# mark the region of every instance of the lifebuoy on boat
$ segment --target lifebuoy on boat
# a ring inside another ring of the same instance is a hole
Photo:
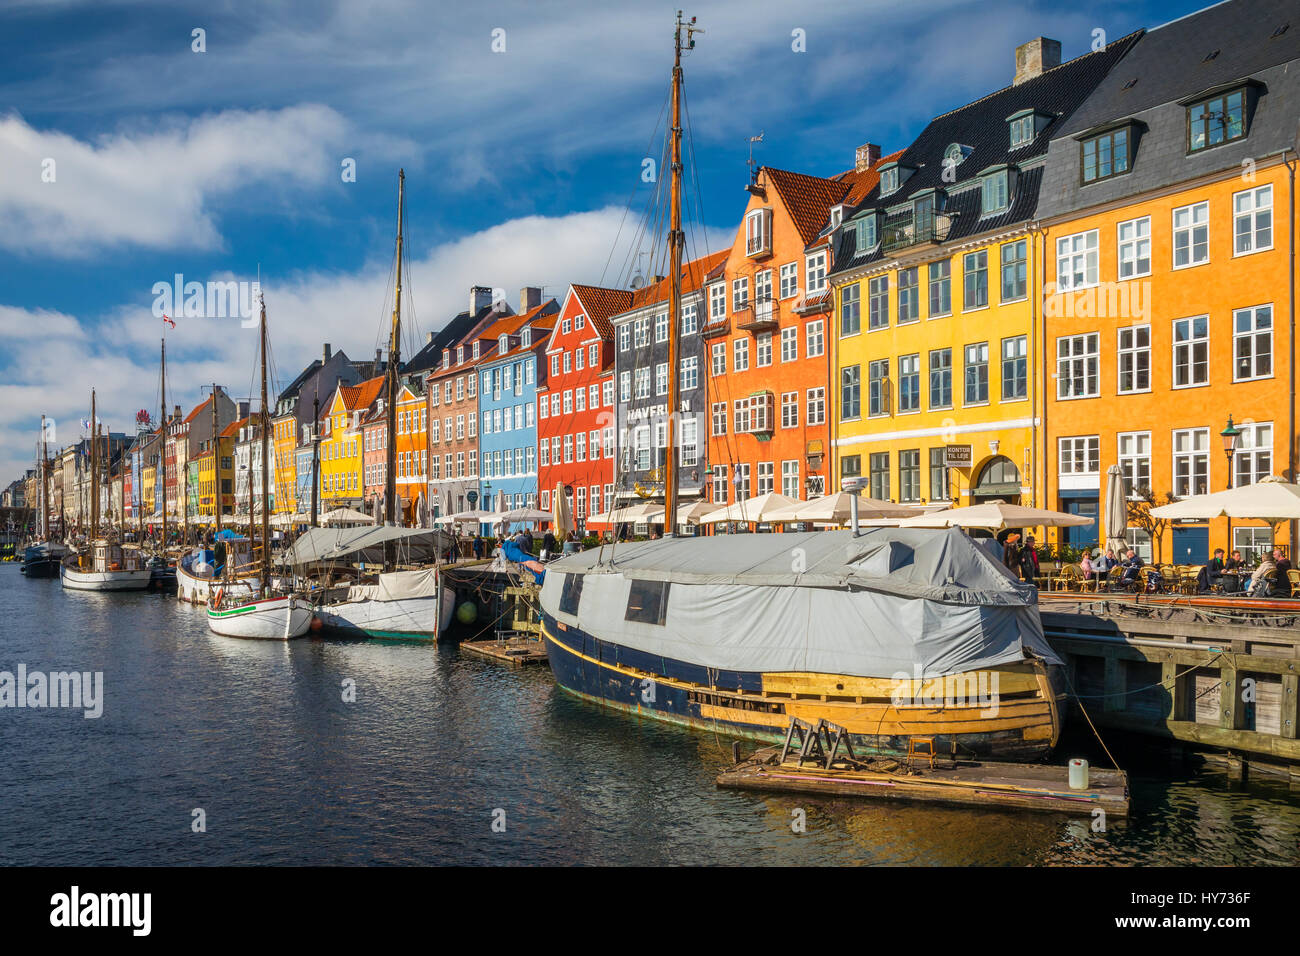
[[[223,588],[217,588],[213,595],[213,602],[214,606],[219,606],[223,595]]]

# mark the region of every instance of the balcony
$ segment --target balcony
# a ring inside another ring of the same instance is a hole
[[[779,328],[779,303],[770,297],[766,297],[746,304],[745,308],[733,312],[737,329],[754,333],[773,332]]]
[[[882,233],[881,252],[892,253],[925,244],[937,244],[946,240],[951,228],[951,218],[941,213],[917,218],[909,217],[904,220],[885,223]]]

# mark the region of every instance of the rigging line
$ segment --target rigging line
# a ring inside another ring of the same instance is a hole
[[[639,180],[634,186],[624,206],[624,212],[606,263],[602,271],[599,284],[603,285],[619,241],[624,224],[631,209],[633,200],[639,187]],[[666,93],[646,148],[647,156],[657,137],[658,131],[666,111],[671,95],[671,83]]]

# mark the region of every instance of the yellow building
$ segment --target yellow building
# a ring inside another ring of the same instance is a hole
[[[290,514],[303,510],[300,503],[296,501],[296,462],[295,455],[299,439],[296,412],[290,412],[272,419],[273,477],[275,491],[275,512]]]
[[[833,357],[833,475],[838,489],[845,480],[863,478],[872,497],[910,503],[949,500],[961,506],[993,499],[1041,507],[1041,366],[1033,360],[1039,352],[1039,296],[1043,271],[1031,227],[1051,136],[1134,40],[1130,37],[1061,65],[1059,43],[1040,38],[1017,49],[1014,85],[933,120],[897,160],[880,165],[880,183],[855,209],[836,207],[831,215],[835,315]]]
[[[359,507],[363,502],[363,435],[361,425],[368,411],[381,394],[385,379],[380,375],[355,386],[341,386],[336,389],[322,419],[322,436],[320,450],[321,497],[327,508],[344,507]]]

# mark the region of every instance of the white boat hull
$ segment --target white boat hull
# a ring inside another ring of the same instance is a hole
[[[190,573],[179,562],[176,567],[177,591],[180,600],[195,604],[207,604],[211,595],[216,588],[224,588],[227,594],[238,596],[246,593],[251,598],[259,585],[260,579],[256,577],[237,578],[225,583],[208,577],[201,577]]]
[[[132,570],[83,571],[64,565],[62,569],[62,586],[66,589],[88,591],[113,591],[146,590],[150,585],[152,571],[147,568]]]
[[[387,580],[397,581],[404,576],[427,575],[417,588],[429,593],[412,593],[406,590],[370,586],[354,588],[348,599],[324,605],[317,609],[317,615],[325,629],[350,635],[384,639],[437,640],[440,633],[448,627],[454,607],[454,595],[449,589],[441,587],[435,572],[406,572],[381,576],[381,582]]]
[[[289,640],[306,635],[311,625],[314,610],[308,605],[295,597],[273,597],[245,604],[218,608],[209,607],[207,611],[210,631],[223,636],[269,640]]]

